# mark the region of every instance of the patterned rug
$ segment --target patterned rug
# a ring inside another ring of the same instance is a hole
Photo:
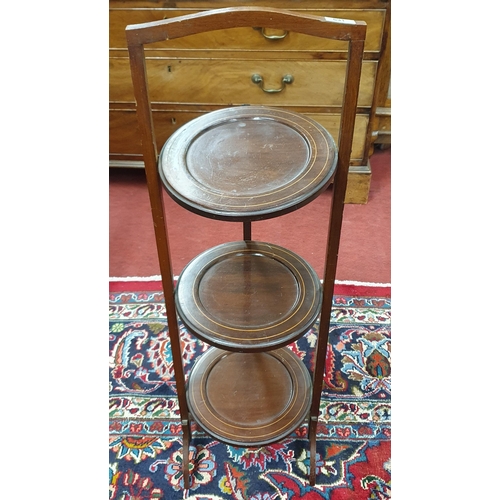
[[[391,497],[390,434],[390,298],[336,296],[332,307],[330,335],[317,441],[317,484],[312,488],[308,483],[309,445],[305,423],[292,435],[278,443],[260,448],[239,448],[223,444],[211,438],[194,424],[190,453],[190,490],[184,490],[182,471],[182,444],[171,354],[162,292],[110,292],[110,354],[109,499],[270,500],[335,500],[386,499]],[[312,371],[312,356],[317,337],[317,324],[305,336],[289,346]],[[180,328],[187,374],[196,357],[209,347],[188,334],[181,324]]]

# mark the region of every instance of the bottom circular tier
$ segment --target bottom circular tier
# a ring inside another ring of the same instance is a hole
[[[211,347],[194,365],[189,377],[187,392],[189,409],[196,422],[209,434],[223,442],[238,446],[260,446],[275,442],[287,436],[300,425],[308,415],[311,401],[311,376],[302,362],[289,348],[283,348],[272,351],[256,353],[229,352]]]

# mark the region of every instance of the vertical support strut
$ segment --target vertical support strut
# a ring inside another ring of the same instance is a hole
[[[246,241],[251,241],[251,221],[244,221],[243,224],[243,239]]]
[[[350,40],[349,45],[342,114],[339,135],[339,152],[337,170],[335,174],[326,251],[323,287],[323,294],[313,379],[313,391],[309,423],[310,455],[310,483],[314,486],[316,479],[316,432],[324,378],[325,362],[327,349],[334,288],[342,223],[344,205],[355,120],[364,45],[364,40]]]
[[[183,470],[185,488],[189,488],[189,443],[190,439],[189,416],[186,394],[182,350],[179,332],[174,295],[174,288],[173,273],[169,248],[168,234],[166,225],[163,201],[163,190],[157,166],[157,149],[149,100],[143,44],[136,45],[129,43],[129,55],[135,96],[137,104],[137,115],[142,136],[144,160],[158,255],[162,280],[174,369],[174,374],[177,392],[183,435]]]

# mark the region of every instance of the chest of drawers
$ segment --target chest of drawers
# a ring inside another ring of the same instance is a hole
[[[186,37],[180,40],[155,44],[147,50],[147,68],[152,82],[150,88],[154,121],[159,147],[182,125],[201,114],[228,106],[255,104],[280,107],[306,114],[325,126],[336,140],[339,129],[339,114],[343,88],[343,69],[346,63],[347,52],[343,42],[323,41],[302,34],[265,30],[256,27],[236,29]],[[346,197],[346,203],[367,203],[371,176],[369,157],[372,151],[376,120],[375,111],[379,101],[378,94],[383,85],[379,78],[382,58],[388,58],[385,49],[389,28],[389,0],[313,0],[309,1],[277,0],[218,0],[214,1],[198,0],[161,1],[139,0],[111,0],[109,13],[110,71],[109,75],[110,119],[110,166],[142,166],[142,155],[125,36],[125,27],[130,24],[143,23],[210,9],[241,5],[268,6],[330,17],[362,20],[367,23],[367,34]]]

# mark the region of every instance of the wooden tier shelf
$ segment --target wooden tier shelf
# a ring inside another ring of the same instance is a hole
[[[236,221],[257,220],[279,216],[303,206],[319,195],[330,183],[335,172],[337,151],[334,141],[326,129],[311,119],[293,112],[259,106],[240,106],[211,112],[189,122],[180,128],[168,139],[161,152],[159,160],[160,175],[167,191],[177,202],[192,212],[215,219]]]
[[[177,312],[185,325],[195,336],[214,346],[233,351],[254,351],[275,349],[289,344],[305,333],[314,323],[320,312],[322,293],[321,281],[309,264],[291,251],[273,244],[250,241],[237,241],[223,244],[203,252],[190,262],[179,277],[176,293]]]
[[[287,348],[261,353],[229,353],[216,348],[211,348],[197,360],[190,374],[187,390],[188,403],[192,416],[203,429],[220,441],[237,446],[262,446],[279,440],[287,436],[301,424],[308,415],[311,399],[311,376],[299,358]]]

